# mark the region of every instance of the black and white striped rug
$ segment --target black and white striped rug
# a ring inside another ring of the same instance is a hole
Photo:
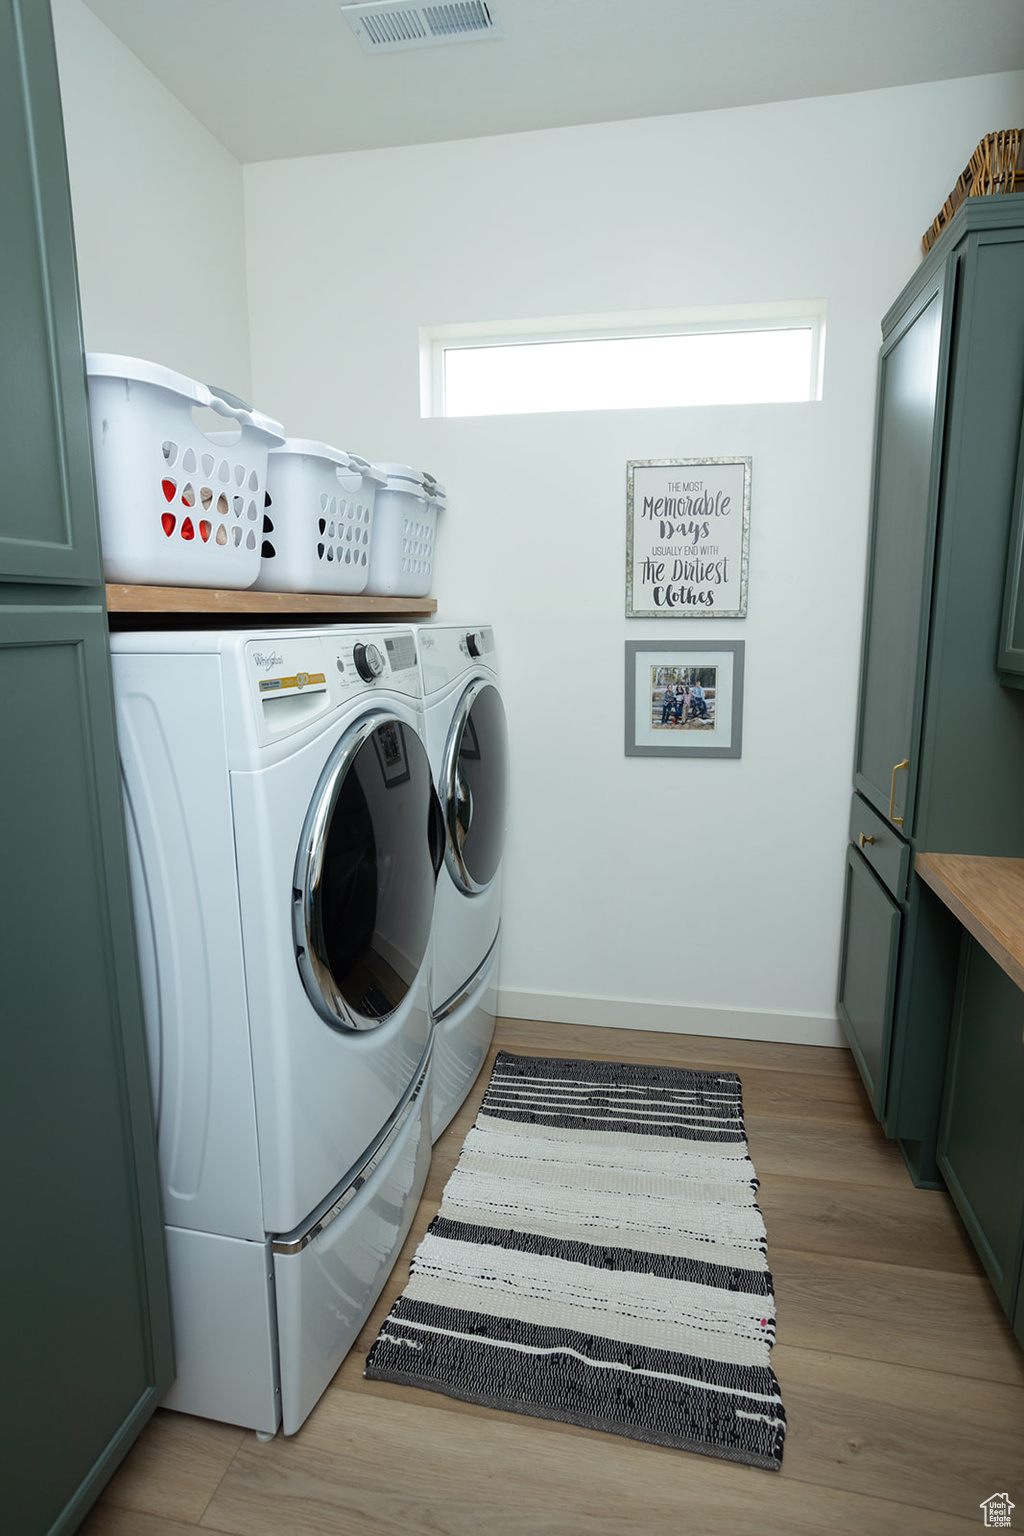
[[[443,1194],[441,1208],[413,1258],[409,1283],[383,1325],[366,1362],[366,1377],[412,1384],[456,1398],[774,1469],[781,1464],[786,1419],[769,1359],[775,1331],[775,1308],[755,1175],[745,1141],[740,1079],[729,1073],[520,1056],[499,1052],[481,1109]]]

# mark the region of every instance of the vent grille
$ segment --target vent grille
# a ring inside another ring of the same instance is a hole
[[[371,54],[504,36],[490,0],[459,0],[446,4],[411,4],[406,0],[363,0],[363,3],[342,5],[343,12],[366,53]]]

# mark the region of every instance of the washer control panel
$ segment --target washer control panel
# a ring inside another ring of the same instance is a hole
[[[370,635],[339,626],[329,631],[275,632],[250,640],[245,647],[245,662],[259,740],[265,743],[281,739],[361,694],[368,695],[381,688],[419,702],[421,692],[414,640],[410,632],[377,633]]]

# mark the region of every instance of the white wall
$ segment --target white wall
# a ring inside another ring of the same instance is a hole
[[[74,217],[86,349],[145,357],[248,398],[251,390],[244,246],[245,242],[241,166],[79,0],[52,0]]]
[[[501,979],[503,1012],[523,1016],[822,1042],[838,1040],[834,1003],[857,682],[879,318],[920,261],[920,240],[982,134],[1024,121],[1024,77],[1020,73],[741,109],[245,167],[254,393],[287,430],[381,459],[423,464],[450,487],[438,553],[438,619],[485,618],[497,627],[514,766]],[[417,329],[424,324],[822,297],[829,303],[824,400],[812,404],[443,420],[419,418]],[[628,459],[731,454],[753,455],[749,609],[746,621],[624,619],[625,467]],[[742,760],[708,762],[623,756],[623,642],[627,639],[745,639],[747,672]]]

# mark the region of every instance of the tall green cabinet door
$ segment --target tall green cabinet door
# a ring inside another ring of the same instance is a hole
[[[69,198],[48,0],[0,0],[0,410],[0,706],[0,1159],[4,1181],[0,1314],[3,1320],[0,1409],[0,1528],[6,1536],[62,1536],[75,1530],[174,1377],[162,1218],[121,799]]]
[[[939,490],[942,430],[955,268],[952,262],[933,275],[884,341],[880,364],[868,585],[855,768],[855,787],[883,815],[909,836],[912,826],[934,545],[934,530]]]
[[[57,72],[53,63],[49,8],[36,0],[3,0],[0,9],[0,168],[3,215],[0,219],[0,462],[4,467],[0,498],[0,579],[96,583],[102,577],[92,478],[71,473],[68,465],[90,462],[89,419],[81,408],[83,364],[75,265]]]

